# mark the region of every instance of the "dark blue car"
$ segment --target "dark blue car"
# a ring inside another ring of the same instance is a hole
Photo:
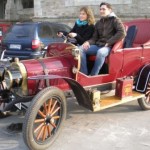
[[[17,57],[20,59],[29,59],[43,57],[45,53],[44,47],[48,46],[50,43],[59,42],[63,42],[63,39],[58,37],[57,34],[58,31],[62,31],[69,32],[71,28],[68,26],[63,24],[46,22],[25,22],[23,23],[18,23],[14,25],[10,29],[4,37],[2,41],[2,49],[5,50],[4,57],[7,58],[13,58]]]

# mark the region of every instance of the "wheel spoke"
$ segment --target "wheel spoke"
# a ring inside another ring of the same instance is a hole
[[[150,90],[147,90],[146,93],[146,95],[149,95],[150,94]]]
[[[61,117],[59,116],[54,116],[51,118],[55,119],[59,119]]]
[[[46,115],[47,113],[47,105],[45,101],[44,106],[44,111]]]
[[[149,103],[150,103],[150,83],[148,83],[147,88],[146,95],[145,93],[146,97],[146,102]]]
[[[43,127],[44,123],[40,124],[34,131],[35,134],[39,129],[41,129]]]
[[[146,99],[149,104],[150,102],[150,95],[148,95]]]
[[[47,134],[46,129],[47,131],[47,126],[44,126],[43,137],[42,136],[42,141],[45,141],[46,137],[46,132]]]
[[[50,112],[51,113],[52,113],[57,103],[57,102],[56,100]]]
[[[45,126],[42,126],[42,128],[39,132],[37,136],[37,139],[38,141],[41,136],[43,132]]]
[[[37,119],[33,122],[36,123],[41,123],[45,121],[45,119]]]
[[[56,125],[54,123],[50,122],[51,125],[55,128],[56,128]]]
[[[38,113],[41,117],[46,118],[46,116],[43,112],[39,110]]]
[[[52,116],[61,108],[59,107],[51,113],[51,117]]]
[[[48,133],[49,138],[51,135],[51,130],[49,124],[47,127]]]
[[[52,103],[52,99],[50,99],[48,105],[48,113],[50,113],[50,111]]]

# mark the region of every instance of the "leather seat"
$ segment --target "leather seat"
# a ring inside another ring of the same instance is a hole
[[[133,43],[134,41],[138,30],[136,25],[132,25],[131,27],[130,25],[127,31],[127,34],[125,38],[123,48],[129,48],[133,47]]]
[[[138,30],[137,34],[133,43],[133,47],[142,47],[140,46],[144,45],[150,41],[150,33],[149,29],[150,25],[150,19],[137,19],[139,20],[135,20],[124,23],[128,26],[136,25],[138,29]]]

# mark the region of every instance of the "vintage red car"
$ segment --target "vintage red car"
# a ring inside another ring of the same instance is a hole
[[[15,105],[20,109],[25,107],[26,102],[31,102],[27,109],[27,110],[23,127],[23,134],[24,140],[29,149],[47,149],[57,137],[60,131],[66,117],[66,97],[71,96],[75,96],[79,104],[92,111],[97,111],[125,103],[130,101],[137,100],[142,109],[146,110],[150,110],[150,82],[149,78],[150,72],[150,34],[149,29],[150,23],[150,19],[143,19],[139,20],[136,20],[124,23],[126,28],[136,25],[137,33],[131,47],[125,48],[124,45],[124,40],[117,42],[113,47],[103,67],[105,69],[96,76],[88,76],[80,72],[80,55],[79,48],[72,44],[66,43],[56,43],[48,45],[47,58],[20,61],[17,59],[12,63],[1,61],[0,71],[1,85],[1,97],[0,101],[2,106],[6,103],[8,104],[3,107],[3,112],[10,110]],[[111,90],[115,88],[115,95],[100,98],[100,93],[107,90]],[[89,64],[89,69],[93,62],[94,56],[89,56],[88,60]]]

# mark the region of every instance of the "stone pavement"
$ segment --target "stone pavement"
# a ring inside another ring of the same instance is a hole
[[[57,139],[48,150],[108,150],[150,150],[150,111],[142,111],[136,101],[101,111],[99,112],[93,113],[79,106],[75,100],[76,99],[68,99],[68,109],[67,118],[65,122],[65,125],[60,135]],[[13,116],[0,120],[0,150],[28,150],[23,141],[22,133],[16,134],[8,134],[5,129],[8,124],[12,123],[19,122],[23,121],[23,116]]]

